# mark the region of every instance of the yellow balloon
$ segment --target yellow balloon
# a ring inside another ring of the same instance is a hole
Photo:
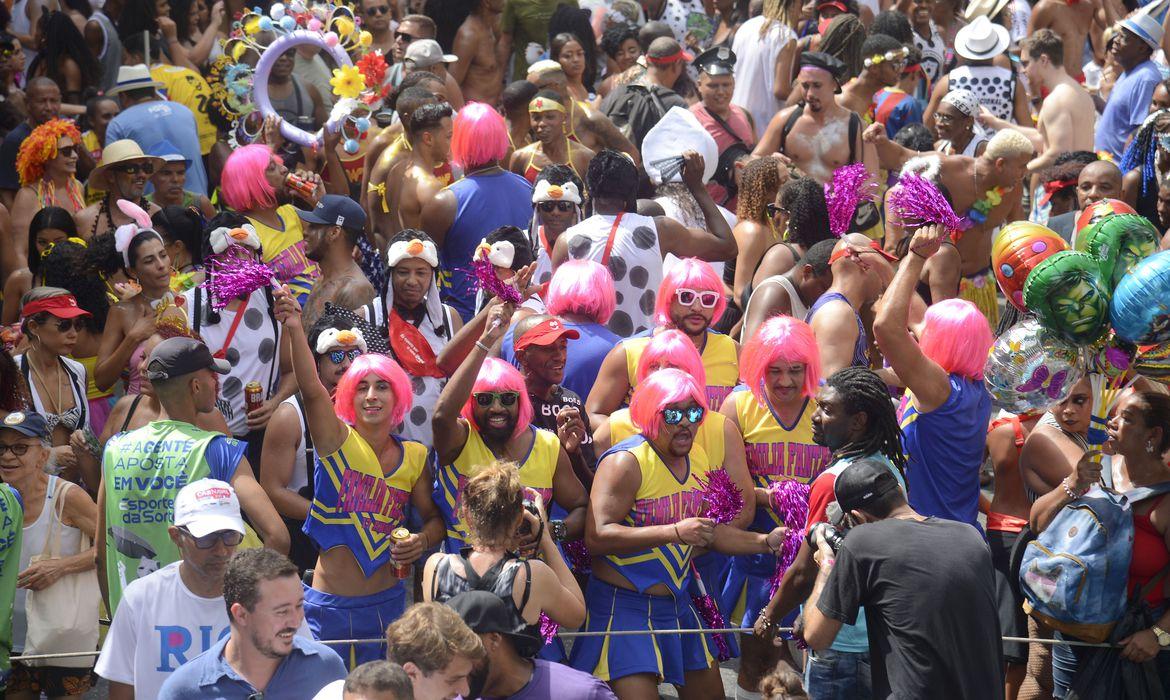
[[[354,22],[347,18],[340,18],[335,20],[333,28],[339,36],[344,37],[349,36],[354,31],[355,27]]]
[[[359,45],[363,47],[367,47],[372,45],[373,38],[371,32],[362,30],[360,33],[359,38]]]

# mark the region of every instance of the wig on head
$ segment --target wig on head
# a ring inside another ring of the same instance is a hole
[[[695,378],[700,385],[706,386],[705,368],[700,355],[693,342],[681,330],[671,329],[655,334],[643,349],[635,371],[635,382],[639,383],[650,374],[661,369],[670,368],[678,369]]]
[[[982,380],[988,353],[995,340],[986,319],[974,304],[966,300],[948,299],[931,305],[926,311],[923,330],[919,345],[924,355],[942,367],[946,372],[957,374],[967,379]]]
[[[761,405],[766,405],[765,380],[769,367],[776,362],[805,365],[804,383],[801,389],[802,396],[809,398],[814,396],[820,383],[820,363],[817,342],[811,327],[805,322],[786,315],[780,315],[769,319],[758,328],[741,352],[741,378]]]
[[[241,212],[259,208],[269,208],[275,206],[277,202],[275,189],[269,184],[265,176],[265,172],[274,157],[272,149],[268,145],[252,144],[235,150],[226,160],[221,175],[221,190],[227,205],[233,209]]]
[[[58,153],[57,145],[60,138],[67,137],[72,140],[76,148],[82,148],[80,132],[71,120],[53,119],[34,128],[30,134],[20,145],[16,160],[16,168],[22,186],[31,184],[40,180],[44,175],[44,166],[47,161],[56,157]]]
[[[461,108],[454,118],[452,139],[450,146],[452,163],[457,165],[465,171],[485,166],[503,159],[507,152],[509,144],[507,127],[503,117],[490,107],[482,103],[472,102]]]
[[[691,400],[705,409],[708,408],[704,387],[699,384],[694,377],[678,369],[663,369],[652,373],[639,383],[634,391],[630,404],[630,416],[632,421],[646,438],[652,440],[657,437],[660,426],[659,417],[663,409],[670,404]]]
[[[514,366],[500,359],[488,357],[484,361],[472,389],[472,393],[462,409],[461,416],[472,426],[479,430],[474,414],[475,399],[474,394],[482,392],[493,392],[514,391],[519,393],[517,421],[511,437],[515,438],[528,429],[533,417],[533,409],[523,377]]]
[[[674,265],[664,277],[657,294],[654,319],[659,326],[668,326],[671,322],[670,307],[675,298],[676,290],[683,288],[692,289],[698,292],[713,291],[717,293],[718,299],[714,308],[713,322],[720,319],[726,307],[726,302],[722,280],[710,264],[697,258],[683,258]]]
[[[598,324],[606,324],[615,310],[616,298],[613,277],[606,267],[592,260],[569,260],[557,269],[550,280],[546,296],[546,307],[549,313],[558,316],[569,314],[584,316]]]
[[[356,418],[354,407],[354,401],[360,381],[371,373],[388,382],[395,399],[391,414],[392,426],[401,423],[412,405],[412,389],[410,379],[397,363],[386,355],[371,353],[361,355],[353,361],[336,386],[334,397],[334,407],[337,417],[350,426],[354,425]]]

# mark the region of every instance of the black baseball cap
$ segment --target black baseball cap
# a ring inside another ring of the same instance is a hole
[[[855,461],[845,468],[837,477],[834,484],[835,498],[843,513],[848,513],[853,510],[866,510],[869,505],[892,490],[900,488],[899,484],[890,467],[879,461],[867,457]]]
[[[800,68],[809,67],[817,68],[829,72],[833,77],[837,84],[836,94],[841,92],[841,83],[847,69],[846,65],[836,57],[830,54],[822,52],[805,52],[800,55],[799,64]]]
[[[541,640],[529,630],[517,613],[513,604],[488,591],[470,589],[447,600],[446,604],[458,613],[466,624],[477,634],[498,633],[508,637],[512,640],[518,654],[524,657],[532,657],[538,653],[542,645]]]
[[[163,341],[157,345],[151,353],[146,367],[146,377],[152,381],[172,379],[204,369],[209,369],[220,374],[227,374],[232,366],[225,360],[215,358],[205,344],[195,339],[183,337],[175,337]]]
[[[326,194],[320,200],[312,211],[296,210],[301,220],[311,223],[329,226],[337,226],[356,231],[363,231],[366,224],[366,213],[360,205],[350,198],[338,195]]]
[[[46,420],[41,414],[34,412],[13,411],[7,414],[0,423],[0,429],[9,429],[17,432],[27,437],[33,437],[45,439],[49,438],[50,432]]]

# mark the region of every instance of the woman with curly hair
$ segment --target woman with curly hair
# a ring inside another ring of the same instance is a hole
[[[26,74],[26,78],[47,77],[53,80],[61,89],[63,103],[84,107],[87,88],[91,90],[99,85],[102,74],[102,68],[87,46],[83,36],[70,16],[62,11],[41,16],[39,23],[39,53],[30,65]]]
[[[31,252],[28,258],[28,264],[12,273],[3,286],[3,306],[0,315],[0,323],[8,326],[19,321],[21,297],[33,287],[46,285],[44,272],[45,266],[44,259],[56,245],[69,239],[84,243],[78,237],[73,216],[67,210],[54,206],[47,206],[35,213],[28,228],[27,250]]]
[[[81,135],[73,123],[63,119],[53,119],[35,128],[20,146],[17,156],[16,167],[22,187],[16,194],[12,209],[12,239],[21,263],[27,264],[29,224],[36,213],[43,208],[51,206],[60,207],[74,215],[85,207],[84,193],[76,174]]]
[[[726,277],[730,274],[733,280],[734,299],[739,300],[750,282],[763,255],[770,247],[781,240],[782,222],[778,225],[774,220],[778,212],[778,193],[787,175],[779,160],[772,158],[761,158],[750,162],[744,169],[741,178],[736,215],[738,220],[732,232],[739,250],[734,265],[728,264]]]
[[[777,204],[774,208],[774,224],[781,233],[781,241],[771,246],[763,255],[752,279],[757,283],[770,276],[783,274],[793,268],[812,246],[823,240],[835,239],[828,227],[828,213],[822,185],[810,178],[802,177],[791,180],[781,188]]]
[[[638,40],[638,29],[635,25],[623,22],[609,27],[603,34],[600,41],[600,46],[606,57],[606,73],[605,77],[598,87],[598,94],[599,98],[606,96],[613,89],[615,77],[634,65],[642,53]]]

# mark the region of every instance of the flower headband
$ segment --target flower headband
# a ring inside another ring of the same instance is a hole
[[[531,100],[528,107],[528,112],[558,111],[566,114],[566,108],[559,102],[550,98],[538,96]]]
[[[324,355],[332,347],[352,348],[357,347],[363,354],[368,352],[367,345],[361,330],[355,328],[347,330],[341,330],[334,328],[329,328],[322,332],[318,337],[316,344],[316,355]]]
[[[438,259],[436,245],[431,241],[423,241],[416,238],[409,241],[397,241],[391,244],[387,252],[387,268],[393,268],[405,258],[416,258],[421,259],[433,268],[438,268]]]
[[[547,180],[538,180],[533,192],[532,204],[549,201],[565,201],[580,205],[582,200],[575,184],[570,181],[559,185],[550,184]]]
[[[251,223],[238,227],[231,228],[225,227],[220,227],[209,233],[209,242],[214,254],[220,254],[233,244],[238,244],[258,251],[261,245],[257,231]]]
[[[129,245],[136,235],[143,232],[152,233],[161,242],[165,243],[161,235],[153,229],[151,219],[143,209],[137,205],[124,199],[118,199],[116,203],[119,209],[135,222],[117,227],[114,234],[115,244],[115,250],[121,254],[126,268],[130,268],[129,253]]]
[[[909,54],[909,49],[904,46],[899,49],[889,51],[883,54],[865,58],[863,66],[867,68],[879,65],[884,62],[893,62],[906,59]]]
[[[489,244],[484,238],[477,247],[474,254],[473,260],[478,261],[486,258],[493,266],[498,267],[510,268],[514,260],[515,252],[515,247],[511,242],[505,241],[499,241]]]

